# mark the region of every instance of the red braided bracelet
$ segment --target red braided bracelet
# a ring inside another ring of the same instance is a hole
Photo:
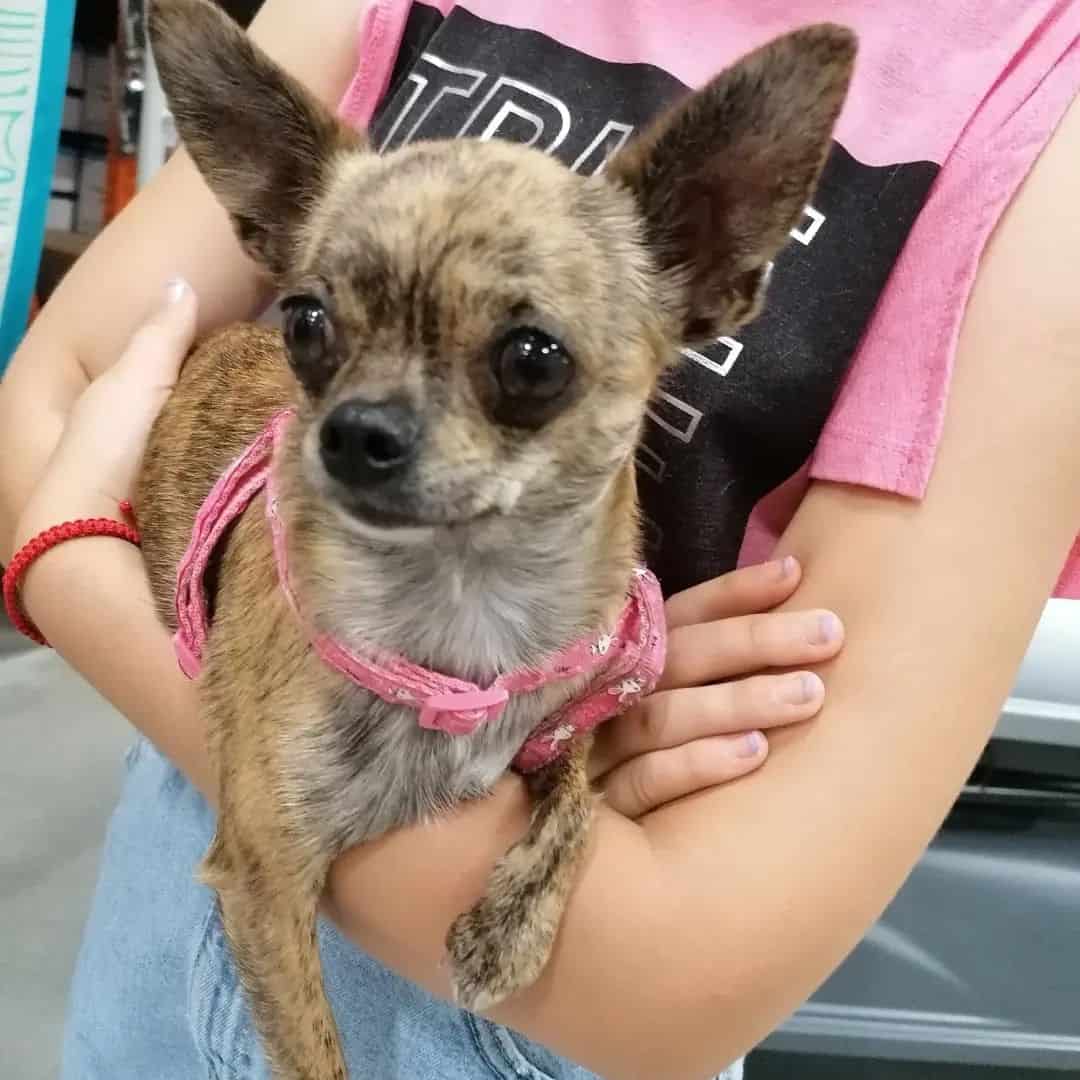
[[[70,539],[95,536],[115,537],[139,546],[140,537],[136,527],[109,518],[78,519],[50,528],[27,542],[13,557],[3,574],[3,598],[8,617],[15,629],[38,644],[48,647],[48,642],[20,607],[18,599],[18,584],[30,565],[47,551]],[[120,509],[127,514],[131,513],[131,505],[126,500],[120,504]]]

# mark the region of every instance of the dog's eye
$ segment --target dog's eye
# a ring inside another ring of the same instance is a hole
[[[316,359],[329,348],[330,327],[326,311],[320,302],[312,298],[300,297],[282,302],[286,315],[284,331],[287,347],[296,356],[297,360]]]
[[[574,374],[573,360],[563,346],[550,336],[535,328],[519,328],[510,332],[497,343],[493,357],[494,373],[501,391],[507,398],[521,402],[546,403],[559,396],[568,386]]]
[[[283,332],[291,363],[298,378],[310,391],[317,392],[332,374],[333,330],[330,318],[322,304],[314,297],[300,296],[287,299],[281,303],[285,316]]]

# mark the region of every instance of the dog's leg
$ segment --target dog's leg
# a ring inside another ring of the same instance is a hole
[[[234,821],[217,834],[203,865],[203,879],[217,891],[224,928],[274,1080],[346,1080],[347,1076],[335,1021],[324,990],[317,934],[317,911],[322,882],[307,873],[303,879],[282,874],[277,859],[272,870],[263,864],[255,849],[240,838]]]
[[[536,801],[528,832],[495,866],[485,895],[472,909],[454,921],[447,938],[455,1000],[474,1012],[490,1008],[535,981],[547,962],[587,842],[593,797],[586,771],[588,742],[584,739],[559,760],[528,777],[530,791]]]

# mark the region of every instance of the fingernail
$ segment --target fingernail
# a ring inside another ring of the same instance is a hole
[[[167,303],[171,305],[177,303],[186,295],[190,288],[186,280],[180,277],[174,277],[167,282],[166,289],[166,297]]]
[[[765,743],[764,736],[759,732],[754,731],[746,734],[740,739],[736,749],[736,756],[740,758],[750,758],[758,756],[763,750]]]
[[[841,632],[841,627],[839,619],[831,613],[823,613],[818,615],[810,630],[810,644],[827,645],[839,639]]]
[[[798,568],[798,561],[792,556],[786,556],[779,562],[779,575],[781,580],[786,580],[791,578],[796,572]]]
[[[819,698],[824,689],[822,681],[815,673],[800,673],[785,680],[780,695],[783,701],[791,705],[802,705],[807,704]]]

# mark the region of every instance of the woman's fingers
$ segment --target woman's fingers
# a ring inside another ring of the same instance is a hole
[[[601,726],[596,735],[589,762],[590,776],[600,777],[634,758],[716,736],[738,734],[799,722],[818,714],[824,699],[824,686],[819,676],[808,671],[782,675],[763,675],[717,685],[654,693],[625,715]]]
[[[174,386],[185,358],[193,343],[197,327],[197,299],[191,287],[182,279],[177,278],[167,283],[162,303],[134,333],[116,366],[121,376],[136,378],[144,385],[170,389]]]
[[[821,709],[825,691],[820,677],[806,670],[787,674],[759,674],[767,669],[794,668],[827,660],[840,651],[844,635],[839,619],[829,611],[771,612],[794,593],[802,574],[798,561],[790,558],[734,571],[672,597],[666,603],[669,643],[665,670],[657,691],[624,716],[614,719],[596,734],[588,771],[615,810],[636,818],[668,802],[746,774],[762,764],[768,752],[764,730],[809,719]]]
[[[814,664],[831,658],[839,652],[843,639],[843,627],[837,616],[827,610],[758,614],[726,619],[712,623],[677,627],[670,632],[665,669],[658,690],[695,686],[770,669]]]
[[[152,425],[171,393],[196,332],[198,302],[191,288],[178,280],[164,290],[159,307],[136,331],[116,363],[88,386],[71,408],[65,431],[53,455],[48,474],[55,481],[85,486],[116,502],[130,498]]]
[[[668,803],[697,791],[733,780],[758,768],[767,757],[767,740],[761,732],[755,731],[736,735],[722,735],[701,739],[675,747],[638,756],[605,776],[599,783],[607,802],[618,812],[631,819],[637,818]]]
[[[669,629],[770,610],[791,596],[801,580],[801,567],[794,557],[789,556],[783,559],[738,569],[669,597],[665,609]]]

